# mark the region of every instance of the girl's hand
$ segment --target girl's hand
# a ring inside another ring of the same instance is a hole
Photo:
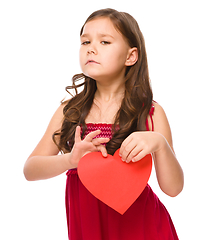
[[[71,156],[69,160],[71,164],[77,167],[78,165],[79,160],[85,155],[87,154],[87,153],[100,151],[104,157],[107,157],[107,151],[104,145],[101,144],[109,142],[110,139],[108,138],[98,138],[92,139],[101,133],[101,130],[97,130],[90,133],[82,140],[80,134],[81,130],[80,126],[78,126],[76,127],[75,138],[75,143],[72,150],[70,154]]]
[[[134,132],[127,137],[123,142],[121,146],[119,154],[123,161],[129,163],[130,161],[135,162],[140,160],[148,154],[156,152],[163,148],[163,147],[166,142],[165,138],[159,133],[155,132],[151,132],[147,131],[143,132],[139,131],[141,132]]]

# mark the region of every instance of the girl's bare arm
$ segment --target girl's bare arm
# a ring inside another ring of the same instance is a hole
[[[45,133],[40,141],[34,150],[28,158],[25,164],[24,169],[24,174],[27,180],[31,181],[50,178],[58,175],[64,172],[72,167],[68,160],[68,154],[58,155],[59,151],[57,147],[53,141],[52,138],[53,133],[60,128],[62,123],[63,117],[63,104],[57,110],[53,116],[49,124]]]
[[[107,142],[111,139],[107,138],[94,138],[102,131],[97,130],[90,133],[86,136],[84,140],[81,140],[81,136],[80,134],[81,130],[79,126],[76,128],[75,137],[75,143],[70,153],[58,155],[59,151],[52,139],[52,135],[56,130],[60,129],[62,123],[63,117],[63,106],[61,105],[57,110],[53,116],[45,133],[41,140],[27,160],[24,167],[24,174],[27,180],[31,181],[51,178],[61,174],[66,171],[70,169],[77,168],[80,159],[86,154],[90,152],[97,151],[102,152],[102,155],[106,157],[107,153],[106,148],[101,144]]]
[[[146,154],[152,153],[154,158],[155,168],[159,185],[163,192],[170,196],[176,196],[182,191],[184,183],[184,179],[183,172],[174,152],[173,147],[172,140],[172,136],[168,121],[165,113],[160,104],[154,103],[155,107],[155,111],[153,116],[154,126],[154,132],[149,131],[143,132],[135,132],[128,136],[123,142],[120,150],[120,154],[123,160],[127,162],[133,161],[134,162],[141,160]]]
[[[159,185],[162,190],[168,195],[173,197],[177,195],[182,191],[184,183],[184,176],[183,171],[178,161],[173,148],[172,137],[170,126],[165,113],[163,109],[159,104],[155,103],[155,114],[153,115],[154,127],[154,131],[161,134],[165,140],[162,148],[158,151],[153,154],[156,173]]]

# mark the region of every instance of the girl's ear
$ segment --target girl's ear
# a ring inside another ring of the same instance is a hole
[[[138,51],[136,47],[134,47],[129,50],[125,64],[125,66],[132,66],[137,62],[138,58]]]

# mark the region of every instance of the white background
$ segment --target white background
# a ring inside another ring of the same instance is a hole
[[[52,115],[66,95],[64,88],[71,83],[71,77],[76,73],[80,73],[78,56],[79,42],[79,31],[85,20],[94,10],[108,7],[127,12],[136,18],[145,37],[150,74],[154,95],[154,99],[162,105],[166,112],[172,129],[175,151],[185,174],[185,186],[183,192],[175,198],[171,198],[162,193],[159,188],[153,172],[150,180],[150,184],[170,213],[181,240],[196,239],[212,239],[211,226],[212,202],[211,185],[211,125],[212,121],[211,106],[211,86],[212,74],[211,70],[212,42],[211,25],[212,21],[211,8],[211,2],[206,0],[196,1],[183,0],[173,1],[169,0],[127,1],[104,1],[38,0],[34,1],[24,0],[3,0],[0,4],[0,72],[1,135],[0,186],[1,195],[0,200],[0,219],[1,223],[0,238],[5,240],[18,239],[26,240],[67,239],[67,232],[65,210],[65,174],[47,181],[27,182],[23,177],[23,166],[27,158],[42,136]]]

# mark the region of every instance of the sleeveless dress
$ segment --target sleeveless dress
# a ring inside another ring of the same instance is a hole
[[[69,240],[148,240],[179,240],[170,216],[165,207],[154,193],[148,184],[137,199],[126,212],[122,215],[117,212],[93,196],[83,185],[78,176],[77,169],[72,169],[67,172],[66,195],[66,208]],[[112,138],[112,124],[87,124],[87,129],[85,135],[92,131],[99,129],[102,131],[99,137],[107,137]],[[154,105],[150,112],[150,118],[153,125],[152,117],[154,110]],[[149,130],[148,124],[146,123],[147,130]]]

